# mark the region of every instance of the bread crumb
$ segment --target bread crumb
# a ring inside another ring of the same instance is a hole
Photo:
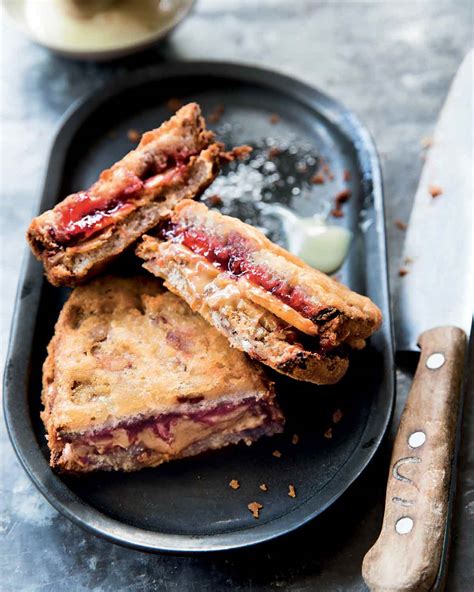
[[[398,273],[401,278],[409,273],[409,270],[407,268],[403,267],[401,267]]]
[[[351,192],[349,189],[345,189],[337,193],[334,199],[336,208],[338,208],[349,200],[351,196]]]
[[[274,125],[275,124],[279,123],[281,119],[279,115],[275,114],[272,114],[270,117],[270,123]]]
[[[313,184],[323,184],[325,183],[325,179],[323,174],[321,173],[317,173],[311,177],[310,182]]]
[[[334,176],[331,171],[328,164],[324,162],[323,161],[322,168],[323,172],[325,173],[329,180],[334,180]]]
[[[299,440],[299,436],[297,434],[293,434],[292,439],[292,444],[296,445],[297,443],[298,445]]]
[[[222,199],[219,195],[215,194],[210,196],[207,199],[208,202],[211,207],[221,206],[223,204],[223,200]]]
[[[348,169],[344,169],[343,174],[343,181],[345,182],[349,182],[351,179],[351,174],[349,170]]]
[[[400,219],[396,218],[398,219],[395,219],[394,224],[399,230],[405,231],[407,228],[407,224]]]
[[[260,510],[263,508],[263,505],[257,502],[250,502],[247,507],[250,511],[255,519],[258,519]]]
[[[443,191],[441,187],[437,185],[430,185],[428,190],[433,199],[434,198],[438,197],[438,196],[443,194]]]
[[[280,148],[276,147],[272,147],[268,152],[267,157],[268,159],[272,159],[280,155],[282,151],[281,150]]]
[[[332,429],[330,426],[324,433],[324,437],[327,439],[332,439],[333,435]]]
[[[289,487],[288,496],[292,498],[295,498],[296,496],[296,491],[294,485],[290,484]]]
[[[344,217],[344,213],[341,209],[337,208],[333,208],[331,211],[331,215],[336,218],[340,218]]]
[[[278,450],[276,450],[272,452],[272,455],[277,458],[280,458],[282,455],[280,451]]]
[[[183,101],[181,99],[177,98],[171,98],[166,101],[166,106],[170,111],[175,112],[180,109],[183,105]]]
[[[240,484],[238,480],[234,479],[233,479],[229,482],[229,486],[233,489],[236,490],[240,488]]]
[[[225,108],[223,104],[218,104],[209,115],[207,119],[209,122],[214,124],[219,122],[221,118],[225,111]]]
[[[268,491],[268,487],[265,483],[261,483],[263,484],[259,485],[259,489],[262,491],[266,492]]]
[[[333,414],[332,419],[333,423],[336,424],[340,422],[343,416],[343,412],[339,409],[336,409]]]
[[[406,258],[405,256],[404,263],[407,265],[411,265],[409,264],[413,263],[413,259],[411,257],[407,256]]]
[[[139,132],[135,129],[129,129],[127,133],[127,138],[128,136],[129,141],[133,142],[137,142],[140,140],[141,136],[140,132]]]
[[[433,144],[433,138],[428,136],[423,138],[422,139],[420,143],[423,149],[427,149],[431,147]]]

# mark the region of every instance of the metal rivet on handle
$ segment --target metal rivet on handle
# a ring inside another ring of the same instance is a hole
[[[438,352],[431,354],[426,360],[426,367],[431,370],[438,369],[443,366],[445,362],[445,358],[443,354],[439,352]]]
[[[403,517],[398,520],[395,525],[396,532],[399,534],[407,534],[412,530],[414,523],[412,518],[408,517]]]
[[[411,448],[417,448],[421,446],[425,443],[426,439],[426,437],[425,433],[421,431],[418,431],[411,434],[408,439],[408,443]]]

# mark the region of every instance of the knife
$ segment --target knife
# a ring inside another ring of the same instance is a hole
[[[468,339],[472,321],[474,290],[474,252],[473,235],[474,213],[473,174],[473,51],[464,60],[454,80],[437,124],[431,148],[424,166],[415,198],[406,237],[403,259],[407,274],[400,278],[400,287],[395,299],[395,320],[397,351],[420,351],[418,364],[395,440],[389,472],[383,522],[379,538],[363,559],[362,574],[371,592],[423,591],[432,589],[440,567],[447,519],[451,469],[455,449],[456,431]]]

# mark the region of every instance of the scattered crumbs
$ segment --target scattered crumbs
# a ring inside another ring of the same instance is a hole
[[[127,133],[127,138],[128,136],[129,141],[133,142],[137,142],[140,140],[141,136],[140,132],[139,132],[135,129],[129,129]]]
[[[280,458],[282,455],[280,451],[278,450],[276,450],[272,452],[272,456],[277,457],[275,458]]]
[[[289,486],[288,495],[289,497],[294,498],[296,497],[296,491],[294,485],[290,484]]]
[[[299,436],[297,434],[293,434],[292,439],[292,444],[296,445],[297,443],[298,445],[299,440]]]
[[[443,191],[441,187],[437,185],[430,185],[428,189],[431,196],[434,198],[439,197],[437,196],[442,195]]]
[[[171,112],[175,112],[180,109],[183,105],[183,101],[181,99],[177,98],[171,98],[166,101],[166,106]]]
[[[350,199],[351,195],[351,191],[349,189],[345,189],[337,193],[334,199],[335,201],[336,209],[340,209],[340,206],[345,203]]]
[[[275,146],[275,147],[270,148],[267,155],[270,160],[281,155],[282,152],[281,149]]]
[[[311,177],[310,182],[313,184],[323,184],[325,183],[325,179],[323,174],[321,173],[317,173]]]
[[[257,502],[250,502],[247,507],[250,511],[255,519],[258,519],[260,510],[263,508],[263,505]]]
[[[401,267],[398,273],[401,278],[409,273],[409,270],[407,268],[403,267]]]
[[[336,409],[333,414],[332,419],[333,423],[336,424],[340,422],[343,416],[343,412],[339,409]]]
[[[422,148],[425,149],[425,150],[430,148],[433,144],[433,138],[428,136],[423,138],[422,139],[420,143]]]
[[[333,435],[333,431],[331,427],[324,432],[324,437],[327,439],[332,439]]]
[[[336,218],[341,218],[345,215],[344,214],[342,210],[337,208],[333,208],[331,211],[331,215]]]
[[[396,220],[395,218],[394,224],[399,230],[404,231],[407,229],[407,224],[400,219],[398,217]]]
[[[270,122],[271,124],[275,124],[279,123],[281,119],[279,115],[275,114],[272,114],[270,117]]]
[[[261,483],[263,484],[259,485],[259,489],[262,491],[266,492],[268,491],[268,487],[265,483]]]
[[[215,194],[213,194],[207,198],[207,201],[210,206],[213,207],[221,206],[223,204],[223,200],[222,199],[219,195]]]
[[[236,490],[240,488],[240,484],[238,480],[234,479],[233,479],[229,482],[229,486],[234,490]]]
[[[351,179],[351,174],[349,170],[348,169],[344,169],[343,174],[343,181],[345,182],[349,182]]]
[[[207,119],[209,122],[214,124],[219,122],[221,118],[225,111],[225,108],[223,104],[218,104],[209,115]]]

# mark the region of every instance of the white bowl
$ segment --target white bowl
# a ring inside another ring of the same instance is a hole
[[[60,55],[70,58],[93,61],[105,61],[132,54],[151,46],[166,36],[187,16],[196,0],[146,0],[122,0],[103,12],[99,13],[91,19],[76,19],[64,15],[58,5],[57,0],[3,0],[2,5],[5,13],[19,30],[35,42]],[[142,11],[148,9],[153,9],[154,20],[146,20],[147,14]],[[131,14],[138,9],[142,16]],[[158,10],[153,6],[154,2],[159,5]]]

